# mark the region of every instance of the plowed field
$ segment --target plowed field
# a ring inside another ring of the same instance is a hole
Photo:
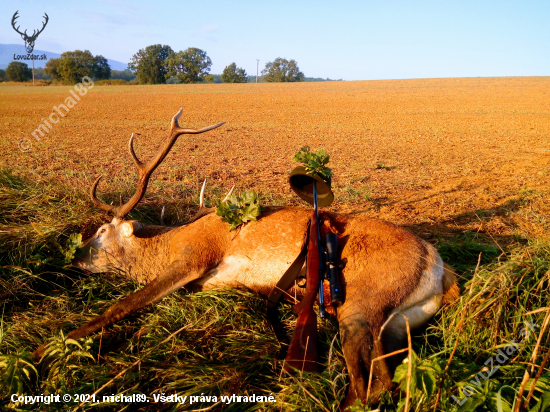
[[[182,136],[154,176],[149,193],[175,197],[182,185],[196,191],[205,177],[211,185],[227,190],[235,183],[238,188],[251,188],[262,193],[266,203],[298,203],[287,184],[287,174],[295,165],[291,157],[303,145],[326,149],[331,156],[336,200],[331,209],[345,212],[360,211],[412,226],[426,238],[446,230],[475,229],[498,235],[510,235],[519,229],[523,236],[547,234],[550,179],[550,77],[532,78],[466,78],[284,84],[115,86],[95,86],[38,142],[30,135],[69,95],[70,86],[42,87],[0,86],[0,140],[2,148],[1,166],[32,178],[65,182],[86,191],[97,174],[108,175],[98,190],[105,194],[114,180],[130,179],[135,174],[126,147],[131,133],[139,133],[135,145],[138,157],[147,159],[166,135],[173,116],[181,106],[184,110],[180,123],[190,127],[200,127],[223,121],[225,126],[205,134]],[[31,137],[33,148],[27,152],[19,151],[18,140]]]

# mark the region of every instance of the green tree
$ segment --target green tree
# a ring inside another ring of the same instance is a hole
[[[2,82],[6,80],[6,71],[2,69],[0,69],[0,82]]]
[[[167,61],[168,57],[173,54],[173,50],[167,45],[156,44],[149,46],[144,49],[140,49],[137,53],[133,55],[131,62],[128,65],[128,69],[135,74],[140,84],[154,84],[165,83],[169,71]]]
[[[106,58],[101,55],[97,55],[95,58],[95,65],[93,75],[94,80],[111,79],[111,69]]]
[[[61,76],[59,72],[59,64],[61,59],[59,58],[53,58],[47,61],[44,69],[44,73],[48,76],[55,80],[57,80],[61,79]]]
[[[6,69],[6,76],[7,80],[11,81],[22,82],[26,81],[32,78],[32,71],[26,63],[19,62],[13,61],[8,66]]]
[[[245,70],[237,67],[235,61],[225,68],[222,74],[222,81],[225,83],[247,83],[247,75]]]
[[[106,58],[100,55],[94,57],[91,52],[87,50],[84,51],[78,50],[73,51],[62,53],[60,57],[56,59],[50,59],[46,64],[44,72],[47,75],[56,80],[63,80],[72,83],[79,83],[85,75],[96,80],[109,79],[111,70]]]
[[[262,72],[263,76],[263,81],[268,82],[300,82],[304,81],[304,74],[299,69],[295,60],[288,60],[279,57],[272,62],[266,63],[265,68]]]
[[[58,68],[58,72],[61,78],[66,81],[72,83],[77,83],[81,81],[83,77],[87,76],[91,78],[95,78],[97,67],[97,62],[94,56],[87,50],[83,51],[79,50],[74,50],[76,51],[65,52],[61,54]]]
[[[61,54],[58,70],[60,75],[63,80],[73,83],[79,83],[84,76],[92,77],[94,69],[94,63],[95,63],[93,55],[87,50],[83,51],[79,50],[74,50],[76,51],[65,52]]]
[[[175,76],[180,79],[183,83],[196,83],[205,79],[205,78],[209,73],[212,63],[206,52],[197,48],[189,48],[184,51],[181,51],[177,53],[172,53],[167,61],[168,62],[169,70],[168,76]]]

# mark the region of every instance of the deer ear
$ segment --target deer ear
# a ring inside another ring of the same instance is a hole
[[[127,221],[121,224],[121,232],[124,237],[131,237],[134,233],[136,231],[140,228],[140,226],[139,222],[135,221]]]

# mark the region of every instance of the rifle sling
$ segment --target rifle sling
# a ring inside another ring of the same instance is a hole
[[[309,219],[304,236],[300,253],[275,286],[270,293],[267,299],[267,308],[270,309],[275,307],[283,293],[292,286],[299,274],[306,258],[308,241],[311,222]]]

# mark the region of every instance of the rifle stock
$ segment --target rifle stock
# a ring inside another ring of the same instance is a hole
[[[293,308],[298,315],[297,323],[285,360],[285,365],[284,369],[289,372],[294,368],[309,372],[314,372],[318,371],[317,352],[317,316],[314,311],[313,306],[317,296],[319,286],[320,262],[318,236],[318,226],[316,209],[312,214],[308,246],[307,249],[307,264],[306,293],[304,298],[297,304]]]

